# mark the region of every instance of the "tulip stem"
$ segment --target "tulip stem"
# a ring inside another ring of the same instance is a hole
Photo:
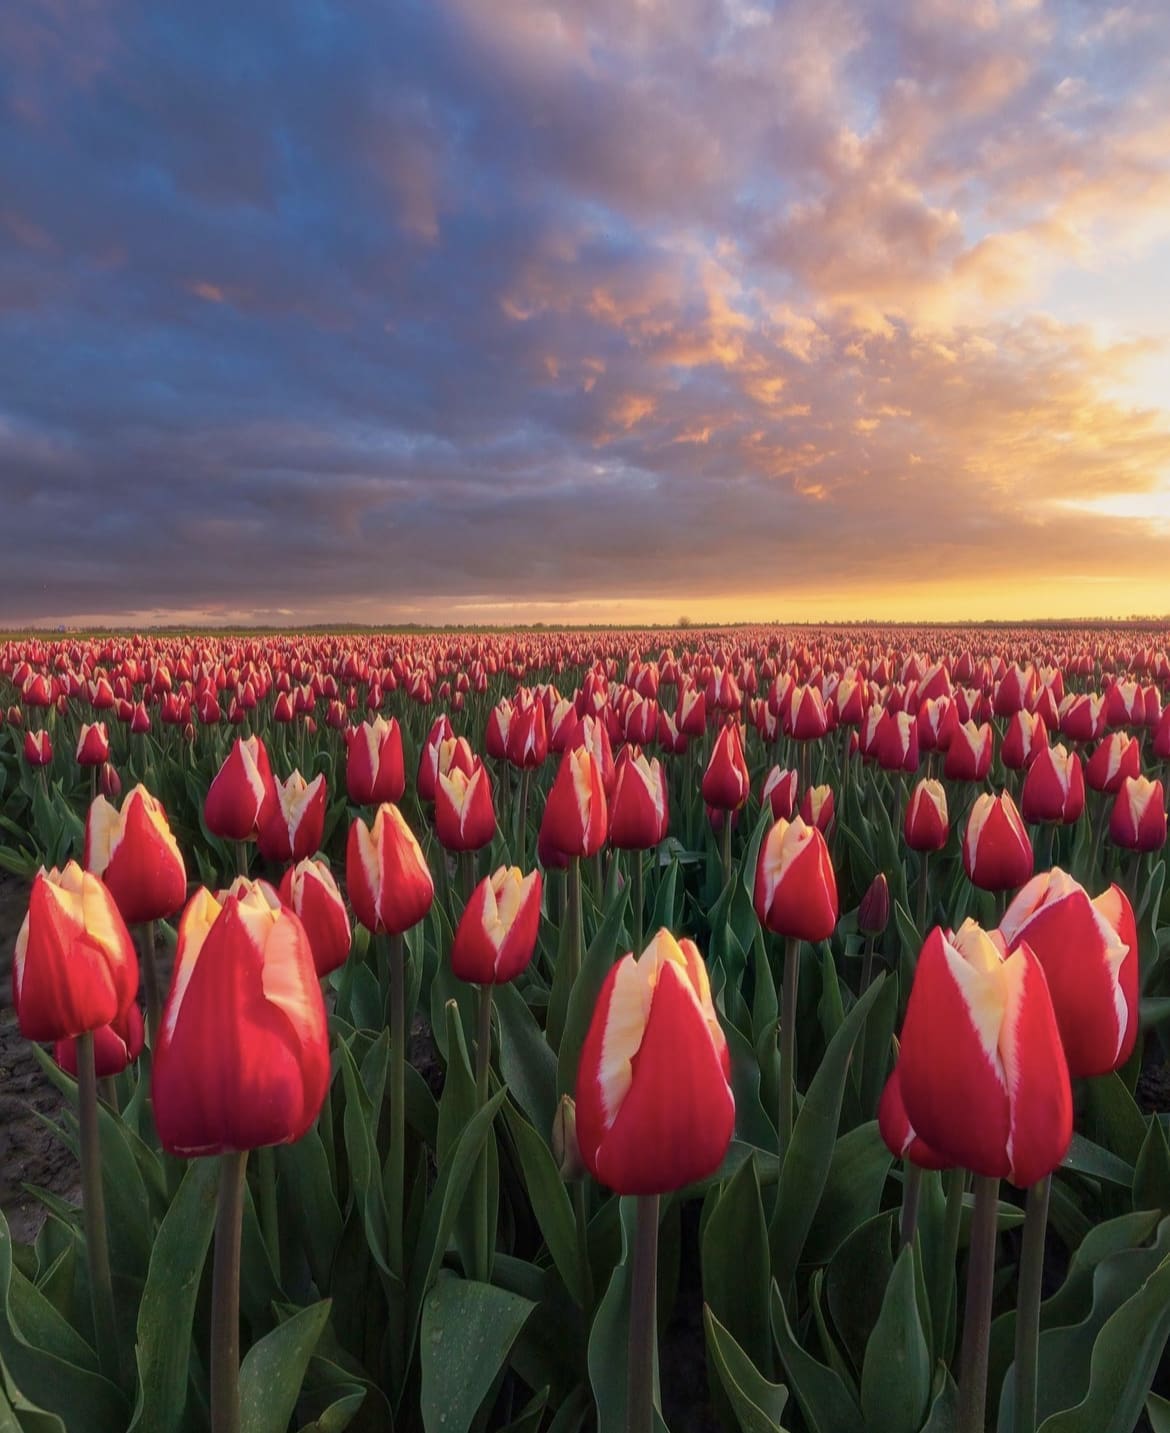
[[[241,877],[247,878],[248,874],[249,862],[247,844],[245,841],[237,841],[236,846],[237,874]]]
[[[970,1239],[963,1333],[960,1362],[958,1433],[984,1433],[990,1329],[992,1308],[999,1180],[994,1177],[976,1175],[973,1182],[974,1208]]]
[[[655,1194],[637,1196],[635,1238],[630,1310],[627,1383],[628,1390],[626,1427],[629,1433],[653,1433],[654,1371],[657,1339],[656,1328],[658,1220],[660,1198]]]
[[[1015,1350],[1014,1433],[1034,1433],[1037,1417],[1037,1364],[1042,1273],[1051,1179],[1050,1173],[1028,1189],[1018,1287]]]
[[[780,1036],[780,1093],[778,1119],[779,1151],[782,1160],[791,1140],[793,1125],[795,1078],[796,1009],[799,969],[800,941],[790,937],[785,940]]]
[[[925,942],[927,931],[927,922],[929,910],[929,851],[921,852],[918,895],[917,923],[920,941]]]
[[[643,853],[639,850],[630,851],[631,896],[633,919],[633,948],[636,953],[642,952],[644,927],[643,916]]]
[[[390,1068],[390,1137],[388,1198],[390,1219],[388,1252],[391,1272],[400,1279],[404,1278],[403,1207],[405,1168],[405,1095],[406,1027],[404,963],[404,939],[402,934],[394,933],[389,936],[391,1061]]]
[[[97,767],[92,764],[89,767],[89,803],[91,808],[96,798],[97,790]]]
[[[903,1178],[903,1187],[900,1224],[900,1242],[902,1247],[912,1244],[916,1234],[920,1201],[921,1185],[923,1171],[921,1167],[906,1159],[904,1163]]]
[[[876,937],[874,933],[868,932],[865,938],[860,993],[864,994],[872,982]],[[864,1035],[864,1025],[860,1034]]]
[[[476,874],[475,855],[473,851],[462,851],[459,855],[462,892],[465,907],[470,901],[475,888],[475,878]]]
[[[143,923],[143,936],[141,960],[146,996],[148,1034],[152,1052],[156,1045],[161,1021],[161,1003],[156,960],[156,925],[154,920]]]
[[[941,1349],[946,1342],[952,1303],[956,1261],[967,1175],[963,1168],[952,1168],[943,1176],[947,1183],[943,1244],[936,1264],[931,1297],[931,1308],[937,1331],[936,1347]]]
[[[92,1031],[77,1036],[80,1152],[84,1223],[90,1282],[91,1302],[99,1361],[105,1374],[117,1382],[119,1371],[119,1348],[110,1268],[98,1118],[97,1087],[93,1035]]]
[[[490,1282],[492,1258],[492,1232],[488,1203],[488,1177],[489,1155],[486,1143],[476,1166],[474,1203],[475,1211],[475,1278],[482,1282]],[[478,1002],[478,1024],[476,1054],[476,1106],[479,1110],[488,1102],[490,1075],[493,987],[489,982],[479,985]]]
[[[517,831],[517,863],[523,866],[525,862],[527,819],[531,778],[531,768],[525,766],[522,770],[519,793],[519,821]]]
[[[238,1433],[240,1426],[239,1386],[239,1311],[240,1255],[247,1151],[225,1153],[221,1157],[215,1235],[210,1362],[210,1395],[211,1427],[218,1433]]]
[[[571,991],[576,982],[580,970],[583,941],[583,920],[581,882],[580,857],[575,856],[570,859],[566,874],[567,884],[567,917],[571,934],[569,947],[570,969],[570,978],[569,987]]]
[[[279,1284],[280,1278],[280,1251],[278,1205],[277,1198],[275,1152],[273,1146],[264,1146],[257,1150],[257,1160],[260,1201],[260,1215],[262,1234],[272,1268]]]

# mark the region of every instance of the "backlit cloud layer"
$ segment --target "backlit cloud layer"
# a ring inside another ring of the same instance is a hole
[[[1060,0],[560,0],[285,0],[159,5],[149,0],[25,0],[0,13],[0,622],[91,619],[438,620],[1027,616],[1164,612],[1170,605],[1170,16],[1161,0],[1109,6]]]

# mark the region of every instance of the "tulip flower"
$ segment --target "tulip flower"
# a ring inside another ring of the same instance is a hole
[[[171,831],[164,808],[141,783],[126,796],[120,811],[99,794],[89,808],[85,831],[84,868],[102,880],[111,893],[126,924],[139,924],[169,917],[183,905],[188,885],[183,856]]]
[[[189,903],[180,922],[174,969],[152,1071],[152,1099],[161,1145],[171,1154],[192,1157],[294,1142],[305,1134],[320,1110],[329,1081],[329,1054],[325,1011],[305,927],[266,883],[239,879],[221,900],[202,887]]]
[[[613,798],[609,807],[609,843],[617,849],[639,851],[656,846],[666,837],[669,827],[669,811],[665,774],[658,760],[639,754],[629,760],[619,763]]]
[[[282,864],[299,861],[317,851],[323,838],[328,794],[324,774],[318,774],[310,783],[295,769],[284,782],[273,781],[277,800],[271,804],[258,834],[258,844],[261,855],[268,861]]]
[[[548,740],[545,710],[540,702],[529,700],[514,704],[507,735],[506,755],[510,764],[522,769],[530,769],[541,766],[548,754]]]
[[[1010,795],[1006,791],[997,796],[985,793],[978,797],[971,809],[963,839],[962,850],[964,868],[973,884],[984,890],[1003,891],[1023,885],[1032,874],[1034,861],[1032,846],[1026,828]]]
[[[456,765],[439,774],[435,794],[435,829],[440,844],[448,851],[464,852],[477,850],[490,843],[497,830],[490,777],[486,768],[477,757],[470,775]]]
[[[675,719],[676,728],[680,734],[689,738],[700,737],[704,734],[706,727],[706,696],[704,691],[685,687],[680,693]]]
[[[1013,715],[1008,725],[1001,748],[1001,759],[1006,769],[1021,770],[1029,767],[1047,743],[1047,733],[1044,721],[1040,716],[1021,710]]]
[[[712,749],[712,754],[702,780],[702,796],[706,805],[729,811],[739,809],[746,800],[750,790],[750,780],[744,754],[741,728],[734,722],[729,722],[721,728]]]
[[[519,867],[502,867],[478,884],[465,908],[456,930],[451,950],[452,972],[461,980],[482,985],[502,983],[512,980],[528,966],[534,952],[539,926],[543,879],[537,870],[523,876]]]
[[[711,1175],[721,1164],[734,1130],[735,1106],[729,1082],[730,1065],[727,1045],[717,1018],[704,963],[692,940],[678,941],[661,929],[638,958],[629,953],[611,969],[604,983],[581,1051],[576,1084],[576,1126],[581,1155],[593,1178],[620,1194],[664,1194]]]
[[[858,908],[857,922],[859,931],[867,935],[881,935],[888,925],[890,913],[890,898],[888,882],[884,873],[879,872],[870,884],[863,896]]]
[[[278,892],[281,902],[295,913],[301,921],[308,937],[318,978],[322,979],[345,962],[351,949],[352,937],[349,917],[339,889],[327,863],[319,859],[306,858],[285,870]]]
[[[1137,778],[1126,777],[1115,797],[1109,820],[1109,838],[1117,846],[1140,853],[1158,851],[1167,843],[1167,818],[1164,802],[1164,789],[1161,780],[1151,781],[1139,775]]]
[[[837,923],[838,901],[836,881],[827,846],[821,832],[798,816],[791,822],[778,819],[767,833],[760,847],[755,878],[754,897],[755,909],[763,925],[770,931],[793,939],[815,941],[829,939]]]
[[[279,801],[265,746],[255,734],[245,738],[238,738],[208,789],[204,803],[204,818],[208,829],[212,834],[228,840],[243,841],[254,839]]]
[[[350,827],[347,846],[346,881],[349,897],[358,921],[373,933],[384,932],[399,936],[419,922],[430,910],[434,894],[433,880],[421,848],[398,808],[390,803],[378,807],[371,827],[358,817]]]
[[[137,1003],[132,1001],[112,1023],[93,1031],[95,1074],[99,1079],[117,1076],[139,1057],[145,1044],[145,1033],[142,1013]],[[54,1059],[61,1069],[75,1078],[79,1075],[77,1038],[56,1040],[54,1047]]]
[[[795,769],[785,769],[775,765],[768,773],[764,783],[761,795],[761,801],[770,805],[773,819],[790,820],[797,808],[797,793],[798,775]]]
[[[1094,693],[1069,693],[1059,705],[1060,732],[1072,741],[1087,742],[1097,739],[1104,729],[1104,698]]]
[[[900,1069],[896,1064],[885,1085],[878,1106],[878,1123],[881,1136],[887,1147],[896,1158],[907,1160],[921,1169],[940,1170],[948,1168],[951,1162],[925,1142],[913,1128],[906,1113],[901,1087]]]
[[[450,720],[445,713],[441,713],[432,724],[426,741],[420,754],[416,780],[417,789],[420,800],[427,803],[434,802],[439,766],[439,753],[441,745],[454,735]]]
[[[71,860],[63,870],[42,868],[33,880],[27,913],[17,936],[12,969],[13,1003],[23,1037],[37,1041],[53,1041],[92,1032],[119,1019],[138,993],[138,966],[130,936],[110,890],[96,877]]]
[[[1090,789],[1115,796],[1127,778],[1135,778],[1141,775],[1140,760],[1140,746],[1136,739],[1123,732],[1113,732],[1103,740],[1086,763],[1085,780]]]
[[[878,721],[873,738],[873,748],[879,764],[884,770],[913,772],[917,770],[919,762],[918,733],[914,718],[905,711],[896,712],[884,711]]]
[[[794,689],[785,724],[788,734],[798,741],[818,740],[828,731],[828,718],[820,692],[815,687],[804,686]]]
[[[1136,926],[1129,900],[1117,885],[1091,901],[1083,887],[1058,867],[1038,874],[1017,893],[998,927],[1009,950],[1025,942],[1044,969],[1070,1073],[1074,1077],[1102,1075],[1120,1067],[1130,1058],[1138,1032],[1139,967]]]
[[[820,785],[806,790],[800,804],[800,817],[808,825],[813,826],[828,838],[831,833],[835,814],[835,799],[833,791],[829,785]]]
[[[542,829],[553,846],[568,857],[590,856],[600,849],[606,837],[608,809],[599,766],[590,752],[582,747],[573,747],[563,756],[547,799]]]
[[[1051,747],[1041,747],[1026,774],[1021,792],[1021,809],[1025,821],[1070,824],[1079,819],[1085,804],[1084,774],[1079,754],[1059,743]]]
[[[909,849],[921,852],[939,851],[945,846],[949,835],[949,821],[945,790],[940,781],[927,778],[919,781],[910,796],[903,824],[904,838]]]
[[[898,1068],[905,1113],[912,1128],[940,1158],[988,1177],[1007,1177],[1020,1188],[1033,1184],[1061,1164],[1072,1136],[1072,1102],[1068,1068],[1043,966],[1025,940],[1006,953],[1002,934],[985,932],[970,919],[954,935],[935,927],[919,955],[902,1033]]]
[[[82,724],[76,749],[76,760],[80,766],[100,766],[108,760],[110,747],[108,733],[105,723],[97,722],[92,725]]]
[[[26,730],[23,742],[23,754],[25,762],[32,767],[46,767],[51,764],[53,756],[53,748],[48,730],[43,729],[38,731]]]
[[[945,755],[944,776],[950,780],[977,782],[983,781],[990,770],[993,752],[993,734],[990,724],[979,726],[972,721],[960,725],[955,729]]]
[[[401,733],[397,720],[377,716],[358,727],[346,729],[347,758],[346,763],[346,788],[350,801],[357,805],[379,805],[386,802],[397,803],[401,799],[405,789],[404,761]]]

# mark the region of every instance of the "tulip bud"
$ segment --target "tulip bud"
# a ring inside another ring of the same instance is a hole
[[[1005,956],[1002,937],[968,920],[954,936],[935,927],[919,955],[902,1034],[897,1071],[908,1124],[939,1158],[987,1177],[1007,1177],[1020,1188],[1030,1186],[1061,1164],[1072,1137],[1072,1103],[1069,1073],[1043,967],[1026,942]]]
[[[1085,804],[1084,776],[1080,756],[1059,743],[1053,747],[1044,746],[1038,752],[1026,774],[1021,793],[1021,806],[1024,819],[1029,822],[1058,822],[1069,825],[1079,819]]]
[[[309,940],[316,972],[321,979],[345,963],[353,943],[349,918],[343,899],[327,863],[322,860],[306,858],[285,870],[278,893],[282,904],[292,909],[302,922]]]
[[[879,935],[884,932],[888,924],[890,912],[890,900],[888,882],[884,873],[879,872],[870,884],[862,898],[858,911],[858,929],[865,935]]]
[[[1070,1072],[1074,1077],[1102,1075],[1122,1066],[1131,1055],[1138,1031],[1138,944],[1132,906],[1117,885],[1091,901],[1083,887],[1058,867],[1035,876],[1016,895],[1001,920],[1000,931],[1009,949],[1025,942],[1044,968]]]
[[[577,1137],[575,1100],[566,1094],[561,1097],[554,1120],[550,1144],[561,1179],[567,1183],[582,1179],[587,1172],[581,1153]]]
[[[761,844],[755,877],[754,904],[759,919],[768,930],[788,938],[815,941],[829,938],[836,926],[838,914],[838,896],[835,876],[824,837],[816,828],[808,825],[798,816],[790,823],[781,819],[775,822]]]
[[[151,1090],[156,1127],[164,1150],[186,1158],[299,1141],[318,1116],[328,1087],[330,1063],[325,1009],[305,928],[267,884],[240,879],[220,901],[204,888],[195,893],[180,921],[174,971],[154,1055]]]
[[[711,757],[702,780],[702,796],[706,805],[724,810],[736,810],[745,803],[750,790],[750,779],[744,754],[741,728],[734,722],[730,722],[721,728],[713,747]]]
[[[513,979],[527,967],[534,952],[539,926],[543,880],[538,870],[524,877],[519,867],[500,867],[492,876],[484,879],[473,891],[456,930],[451,951],[452,972],[461,980],[481,984],[503,983]]]
[[[299,861],[317,851],[323,838],[327,799],[327,792],[324,774],[319,774],[309,783],[298,770],[294,770],[284,783],[274,780],[274,787],[277,799],[269,807],[258,834],[258,847],[264,859],[278,864]]]
[[[108,760],[109,752],[109,740],[107,728],[104,723],[98,722],[91,725],[82,724],[76,750],[76,762],[82,766],[99,766]]]
[[[370,828],[359,818],[351,824],[347,843],[346,884],[352,906],[359,922],[370,931],[402,934],[420,921],[430,910],[434,894],[433,880],[421,848],[398,808],[389,803],[378,808]]]
[[[1140,776],[1136,778],[1127,777],[1118,791],[1112,807],[1109,824],[1109,838],[1116,846],[1139,852],[1159,851],[1167,842],[1167,818],[1164,803],[1164,789],[1161,780],[1152,781]]]
[[[1095,791],[1116,795],[1126,778],[1137,778],[1140,774],[1140,746],[1134,738],[1123,732],[1113,732],[1103,740],[1090,757],[1085,768],[1085,780],[1089,787]]]
[[[93,1032],[95,1071],[97,1079],[117,1076],[140,1056],[145,1042],[144,1024],[141,1009],[134,1000],[111,1024],[101,1027]],[[76,1037],[55,1041],[53,1057],[60,1068],[75,1078],[78,1074]]]
[[[919,781],[911,794],[904,821],[904,838],[909,849],[921,852],[932,852],[942,849],[946,844],[949,834],[949,821],[945,790],[940,782],[928,778]]]
[[[132,789],[119,811],[100,794],[90,806],[86,824],[84,862],[86,870],[101,878],[112,894],[124,921],[131,925],[168,917],[181,908],[186,897],[187,879],[182,853],[171,831],[164,808],[141,783]]]
[[[664,1194],[710,1175],[721,1165],[734,1129],[735,1107],[729,1081],[730,1065],[727,1045],[713,1004],[706,969],[694,943],[660,930],[639,958],[629,953],[611,969],[602,988],[581,1052],[576,1089],[577,1133],[582,1161],[596,1180],[621,1194]]]
[[[1023,885],[1033,873],[1034,858],[1030,838],[1009,793],[1004,792],[997,796],[986,793],[979,796],[972,807],[963,839],[962,850],[964,868],[973,884],[982,889],[992,891],[1008,890]]]
[[[993,752],[993,734],[990,724],[979,726],[971,721],[958,726],[953,733],[944,761],[944,776],[950,780],[980,782],[985,779],[990,769]]]
[[[53,756],[53,747],[48,731],[43,729],[38,731],[26,731],[23,744],[24,761],[31,767],[44,767],[51,764]]]
[[[379,805],[385,802],[397,803],[402,798],[405,788],[404,759],[400,727],[394,717],[387,720],[378,716],[356,728],[347,728],[345,737],[347,745],[346,782],[348,798],[356,805]]]
[[[269,818],[273,807],[279,804],[266,748],[257,735],[238,739],[210,785],[204,801],[204,818],[209,832],[224,839],[240,841],[253,839]]]
[[[27,913],[16,940],[12,971],[13,1001],[23,1037],[37,1041],[53,1041],[94,1031],[119,1019],[134,1000],[138,986],[138,962],[128,931],[108,888],[72,860],[62,870],[41,868],[33,882]]]
[[[669,815],[666,779],[660,762],[640,754],[620,764],[613,797],[609,810],[609,841],[616,849],[633,850],[646,850],[658,845],[665,837],[669,828]]]
[[[887,1147],[896,1158],[906,1159],[923,1169],[940,1170],[949,1167],[949,1161],[934,1150],[919,1137],[909,1122],[902,1095],[899,1069],[896,1064],[883,1090],[878,1107],[878,1123],[881,1136]]]
[[[773,819],[790,820],[797,808],[797,789],[798,775],[795,769],[783,769],[777,765],[770,770],[764,783],[761,800],[770,804]]]
[[[581,747],[573,747],[563,756],[547,800],[541,830],[553,846],[567,856],[590,856],[603,845],[607,829],[608,807],[598,763],[589,751]]]
[[[112,763],[106,761],[102,766],[99,778],[99,787],[101,794],[111,801],[115,801],[120,797],[122,790],[122,783],[119,775]]]
[[[809,826],[814,826],[828,838],[831,834],[835,813],[835,797],[831,788],[828,784],[807,788],[800,805],[800,816]]]

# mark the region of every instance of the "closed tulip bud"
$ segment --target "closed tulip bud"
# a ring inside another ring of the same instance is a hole
[[[576,1102],[567,1094],[562,1096],[554,1120],[550,1143],[553,1155],[562,1181],[572,1182],[582,1179],[587,1172],[580,1150],[576,1129]]]
[[[944,763],[944,776],[951,780],[978,782],[984,780],[990,769],[993,751],[993,733],[990,725],[977,726],[974,722],[967,722],[957,727],[947,750]]]
[[[576,1089],[576,1129],[582,1161],[596,1180],[620,1194],[659,1194],[678,1189],[712,1174],[722,1163],[734,1129],[735,1105],[729,1082],[730,1065],[727,1044],[716,1015],[705,966],[693,941],[678,941],[661,929],[639,957],[628,954],[612,968],[604,983],[581,1052]]]
[[[12,967],[13,1003],[23,1037],[37,1041],[53,1041],[90,1032],[115,1022],[135,999],[138,986],[138,963],[131,939],[111,893],[99,879],[71,860],[62,871],[40,869],[32,884],[28,911],[17,937]]]
[[[924,779],[917,783],[909,800],[904,820],[904,838],[909,849],[921,852],[940,851],[946,844],[949,834],[949,821],[945,789],[938,780]]]
[[[827,837],[831,835],[835,814],[835,796],[829,785],[820,785],[807,789],[801,800],[799,814],[807,825],[814,826]]]
[[[294,770],[285,782],[273,781],[277,799],[270,807],[258,835],[259,850],[265,860],[281,864],[301,860],[318,850],[322,841],[326,813],[327,791],[324,774],[319,774],[308,783],[298,770]]]
[[[93,1032],[95,1072],[97,1079],[117,1076],[140,1056],[145,1042],[144,1022],[141,1010],[134,1000],[111,1024],[101,1027]],[[55,1041],[53,1056],[58,1066],[76,1079],[78,1074],[76,1037]]]
[[[689,738],[702,736],[706,729],[706,695],[704,691],[688,688],[681,691],[675,719],[678,732]]]
[[[539,702],[530,701],[526,704],[517,704],[513,708],[506,744],[506,757],[511,764],[522,769],[530,769],[540,766],[548,755],[548,742],[546,718],[544,708]]]
[[[1074,1077],[1102,1075],[1122,1066],[1132,1053],[1138,1031],[1139,959],[1135,920],[1128,898],[1116,885],[1092,901],[1083,887],[1060,868],[1036,875],[1016,894],[999,927],[1008,950],[1026,942],[1044,969],[1070,1073]]]
[[[1080,756],[1074,751],[1069,751],[1062,743],[1051,747],[1042,747],[1026,773],[1021,793],[1021,807],[1024,820],[1030,822],[1055,822],[1070,824],[1079,819],[1085,804],[1084,776]]]
[[[454,764],[450,770],[439,774],[435,797],[435,828],[439,843],[448,851],[475,851],[490,843],[497,831],[490,777],[482,762],[475,758],[471,775]]]
[[[951,1163],[919,1137],[909,1122],[902,1095],[899,1069],[896,1064],[883,1090],[878,1107],[878,1123],[881,1136],[887,1147],[896,1158],[905,1159],[923,1169],[938,1170],[948,1168]]]
[[[347,846],[346,881],[350,901],[359,922],[370,931],[402,934],[420,921],[430,909],[434,894],[433,880],[421,848],[398,808],[389,803],[378,808],[370,828],[358,817],[350,827]]]
[[[881,716],[874,735],[873,748],[879,764],[884,770],[913,772],[918,769],[919,759],[918,736],[915,719],[906,711],[892,712],[886,711]]]
[[[979,796],[972,807],[964,834],[962,850],[964,868],[973,884],[984,890],[1001,891],[1019,887],[1031,877],[1034,864],[1032,845],[1025,826],[1009,793],[1005,792],[997,796],[986,793]]]
[[[669,826],[668,796],[665,775],[659,762],[639,754],[631,759],[620,763],[613,798],[609,808],[609,842],[618,850],[645,850],[658,845],[666,836]]]
[[[99,776],[99,790],[108,800],[115,801],[120,797],[122,790],[122,782],[116,768],[107,760],[102,766]]]
[[[100,878],[109,889],[124,920],[130,925],[166,918],[178,911],[186,899],[187,879],[182,853],[171,831],[164,808],[141,783],[132,789],[119,810],[100,794],[90,806],[85,829],[84,864],[87,871]]]
[[[884,873],[879,872],[870,884],[862,898],[858,911],[858,929],[865,935],[879,935],[884,932],[888,924],[890,912],[890,900],[888,882]]]
[[[190,901],[180,921],[174,971],[154,1055],[151,1090],[155,1122],[163,1149],[182,1157],[203,1156],[298,1141],[319,1115],[328,1086],[330,1065],[326,1015],[308,938],[301,922],[265,883],[240,879],[221,901],[203,888]]]
[[[375,805],[400,801],[405,789],[405,774],[401,733],[396,719],[376,718],[346,732],[347,751],[346,782],[349,799],[356,805]]]
[[[439,769],[439,754],[441,745],[454,736],[450,721],[446,713],[441,713],[432,724],[420,756],[416,779],[417,790],[420,800],[429,803],[434,801]]]
[[[104,723],[98,722],[91,725],[82,724],[76,750],[76,762],[82,766],[99,766],[108,760],[110,746],[107,728]]]
[[[512,713],[512,703],[508,698],[502,698],[489,714],[485,732],[485,749],[487,756],[495,760],[505,760],[507,756],[507,742]]]
[[[543,880],[538,870],[524,876],[519,867],[500,867],[493,875],[481,881],[472,894],[457,927],[451,949],[451,969],[458,979],[482,985],[502,983],[512,980],[528,966],[534,952],[539,926]]]
[[[816,740],[824,736],[828,729],[828,718],[820,692],[815,687],[803,686],[794,690],[785,723],[788,734],[797,740]]]
[[[569,866],[571,858],[555,845],[550,834],[549,810],[546,802],[538,834],[537,847],[537,857],[540,864],[545,870],[563,870]]]
[[[293,722],[295,715],[295,710],[291,694],[282,691],[277,696],[273,708],[272,716],[275,723],[284,725]]]
[[[1087,742],[1097,739],[1104,729],[1104,699],[1095,693],[1069,693],[1060,704],[1060,732],[1072,741]]]
[[[1085,768],[1085,782],[1095,791],[1115,795],[1121,788],[1125,779],[1140,776],[1140,746],[1136,739],[1123,732],[1113,732],[1103,740],[1090,757]]]
[[[666,754],[681,754],[686,751],[689,738],[677,728],[675,719],[659,705],[657,718],[656,737],[659,748]]]
[[[32,767],[44,767],[51,764],[53,755],[53,747],[48,731],[43,729],[39,731],[26,731],[23,743],[23,753],[25,762]]]
[[[1047,744],[1047,730],[1041,717],[1022,710],[1011,717],[1001,748],[1001,758],[1006,769],[1021,770],[1029,766]]]
[[[547,799],[542,828],[551,844],[568,857],[590,856],[602,846],[606,838],[608,821],[608,805],[598,763],[588,750],[578,746],[565,752]]]
[[[252,735],[246,738],[238,738],[208,789],[204,804],[204,818],[209,831],[214,835],[229,840],[241,841],[253,839],[269,817],[272,807],[279,803],[266,749],[258,736]]]
[[[919,955],[902,1033],[898,1068],[901,1093],[909,1125],[941,1159],[988,1177],[1007,1177],[1020,1188],[1030,1186],[1061,1164],[1072,1137],[1072,1103],[1069,1073],[1043,967],[1025,942],[1006,955],[1001,935],[985,932],[971,919],[953,936],[935,927]]]
[[[769,772],[764,783],[761,800],[770,805],[774,820],[790,820],[796,810],[798,774],[795,769],[784,769],[775,765]]]
[[[151,727],[150,716],[143,701],[139,701],[134,705],[130,719],[130,729],[133,734],[141,735],[150,731]]]
[[[760,848],[755,877],[754,904],[761,923],[770,931],[788,938],[813,941],[828,939],[836,926],[838,915],[838,895],[835,876],[826,843],[820,831],[808,825],[798,816],[791,822],[777,820],[765,836]]]
[[[1159,851],[1167,842],[1167,818],[1164,803],[1164,789],[1161,780],[1152,781],[1140,776],[1125,779],[1114,800],[1109,821],[1109,837],[1114,844],[1125,849],[1141,852]]]
[[[301,921],[308,937],[317,976],[321,979],[345,963],[351,949],[352,935],[348,914],[338,886],[327,864],[322,860],[308,858],[285,870],[278,893],[282,904],[292,909]]]
[[[744,804],[750,791],[750,779],[743,750],[742,731],[736,723],[730,722],[720,730],[713,747],[711,757],[703,777],[701,787],[703,800],[709,806],[724,810],[736,810]]]

